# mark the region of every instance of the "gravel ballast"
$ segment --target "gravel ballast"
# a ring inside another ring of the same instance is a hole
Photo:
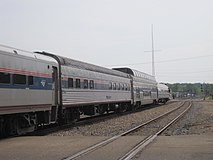
[[[50,135],[57,136],[113,136],[121,133],[138,125],[158,116],[164,113],[177,107],[180,103],[181,102],[174,102],[172,103],[167,103],[169,104],[159,106],[138,112],[129,114],[128,115],[120,116],[114,118],[91,124],[84,125],[76,127],[75,127],[61,131],[52,134]]]
[[[177,107],[181,102],[174,102],[144,110],[140,112],[132,113],[127,115],[119,116],[90,124],[78,126],[51,134],[53,136],[114,136],[119,134],[138,125],[158,116],[172,109]],[[189,111],[177,122],[164,132],[161,134],[166,136],[181,135],[200,135],[204,134],[209,135],[213,135],[213,101],[207,101],[209,102],[204,101],[198,102],[194,101],[193,105]]]
[[[164,132],[163,135],[169,136],[176,135],[213,135],[213,101],[207,101],[209,102],[202,101],[204,102],[193,102],[193,106],[192,107],[184,117],[171,127]]]

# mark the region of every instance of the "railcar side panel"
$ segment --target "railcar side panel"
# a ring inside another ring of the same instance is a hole
[[[14,112],[14,107],[17,107],[17,113],[24,112],[27,111],[18,108],[24,106],[29,106],[28,112],[33,111],[40,110],[42,111],[46,109],[48,105],[50,110],[51,108],[53,96],[52,85],[52,64],[35,59],[10,53],[1,52],[0,57],[0,70],[2,81],[0,84],[0,95],[1,93],[0,99],[1,103],[0,104],[0,109],[4,106],[4,112],[0,112],[0,114],[10,114]],[[10,76],[8,82],[3,82],[6,74]],[[35,107],[29,107],[33,105]],[[7,113],[6,111],[5,107],[7,109]]]
[[[84,70],[71,67],[63,67],[62,70],[63,74],[68,78],[68,77],[73,79],[73,87],[71,88],[66,88],[64,83],[64,87],[62,88],[63,92],[63,105],[66,106],[91,105],[109,103],[114,103],[119,102],[117,103],[126,102],[131,102],[130,80],[129,78],[118,77],[111,75],[96,72],[92,71]],[[92,80],[94,83],[94,85],[91,89],[90,86],[85,87],[84,84],[84,80],[89,82]],[[76,87],[76,83],[75,85],[77,79],[81,80],[80,87]]]

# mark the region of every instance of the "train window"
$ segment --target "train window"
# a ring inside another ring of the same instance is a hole
[[[90,89],[94,89],[94,81],[92,80],[90,80]]]
[[[68,78],[68,88],[73,88],[73,78]]]
[[[87,89],[88,87],[88,80],[84,80],[84,89]]]
[[[116,83],[113,83],[113,90],[116,90]]]
[[[127,90],[130,91],[130,85],[127,85]]]
[[[127,91],[128,90],[127,85],[126,83],[125,85],[125,90]]]
[[[81,88],[81,83],[80,79],[76,79],[76,88]]]
[[[151,92],[149,91],[144,91],[143,96],[151,96]]]
[[[25,85],[26,83],[26,75],[14,74],[13,77],[13,84],[20,84]]]
[[[124,84],[121,84],[121,90],[124,90]]]
[[[4,73],[0,72],[0,83],[7,84],[11,83],[10,82],[10,74],[8,73]]]
[[[140,93],[140,88],[136,88],[136,93]]]
[[[121,84],[119,82],[118,86],[118,90],[122,89],[121,88]]]
[[[28,85],[33,85],[34,83],[34,81],[33,76],[28,76]]]
[[[109,88],[111,91],[112,87],[112,82],[110,82],[109,84]]]

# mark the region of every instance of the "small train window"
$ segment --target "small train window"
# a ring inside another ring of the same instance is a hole
[[[33,76],[28,76],[28,85],[34,85],[34,81]]]
[[[128,86],[129,85],[125,84],[125,90],[128,90]]]
[[[117,87],[118,90],[122,89],[121,88],[121,84],[119,83]]]
[[[94,89],[94,81],[92,80],[90,80],[90,89]]]
[[[109,84],[109,88],[111,91],[112,87],[112,82],[110,82]]]
[[[130,91],[130,85],[127,85],[127,90]]]
[[[26,75],[14,74],[13,77],[13,84],[17,84],[26,85]]]
[[[88,89],[88,80],[84,80],[84,89]]]
[[[10,74],[8,73],[4,73],[0,72],[0,83],[7,84],[11,83],[10,82]]]
[[[122,90],[124,90],[124,84],[122,84]]]
[[[80,79],[76,79],[76,88],[81,88],[81,83]]]
[[[113,83],[113,90],[116,90],[116,83]]]
[[[68,78],[68,88],[73,88],[73,78]]]

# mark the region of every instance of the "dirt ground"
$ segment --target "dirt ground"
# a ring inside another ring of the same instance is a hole
[[[165,130],[164,135],[170,136],[175,135],[213,135],[213,101],[202,101],[200,102],[193,102],[193,106],[192,107],[184,117],[174,125],[166,131]]]
[[[157,160],[155,159],[164,160],[170,159],[175,160],[208,160],[213,159],[213,107],[213,101],[201,101],[199,102],[194,102],[192,107],[183,118],[157,138],[154,142],[134,158],[134,159]]]
[[[213,159],[213,101],[203,101],[201,102],[194,102],[192,107],[185,116],[172,127],[156,139],[139,154],[134,158],[141,160],[141,159],[150,160],[164,160],[168,159],[177,160],[208,160]],[[90,146],[95,144],[104,139],[109,138],[106,136],[84,136],[80,135],[76,136],[70,135],[63,135],[59,136],[23,136],[5,139],[0,141],[0,159],[9,160],[27,160],[31,159],[36,160],[60,160],[70,156]],[[113,146],[109,146],[109,151],[104,154],[101,154],[102,158],[98,157],[98,154],[91,158],[92,160],[97,159],[113,159],[113,153],[119,152],[124,148],[126,153],[129,147],[131,148],[129,141],[133,141],[137,137],[131,136],[130,137],[124,136],[122,142]],[[152,112],[146,115],[149,116],[153,114]],[[144,110],[143,114],[151,111],[145,111]],[[120,125],[122,124],[119,120]]]

